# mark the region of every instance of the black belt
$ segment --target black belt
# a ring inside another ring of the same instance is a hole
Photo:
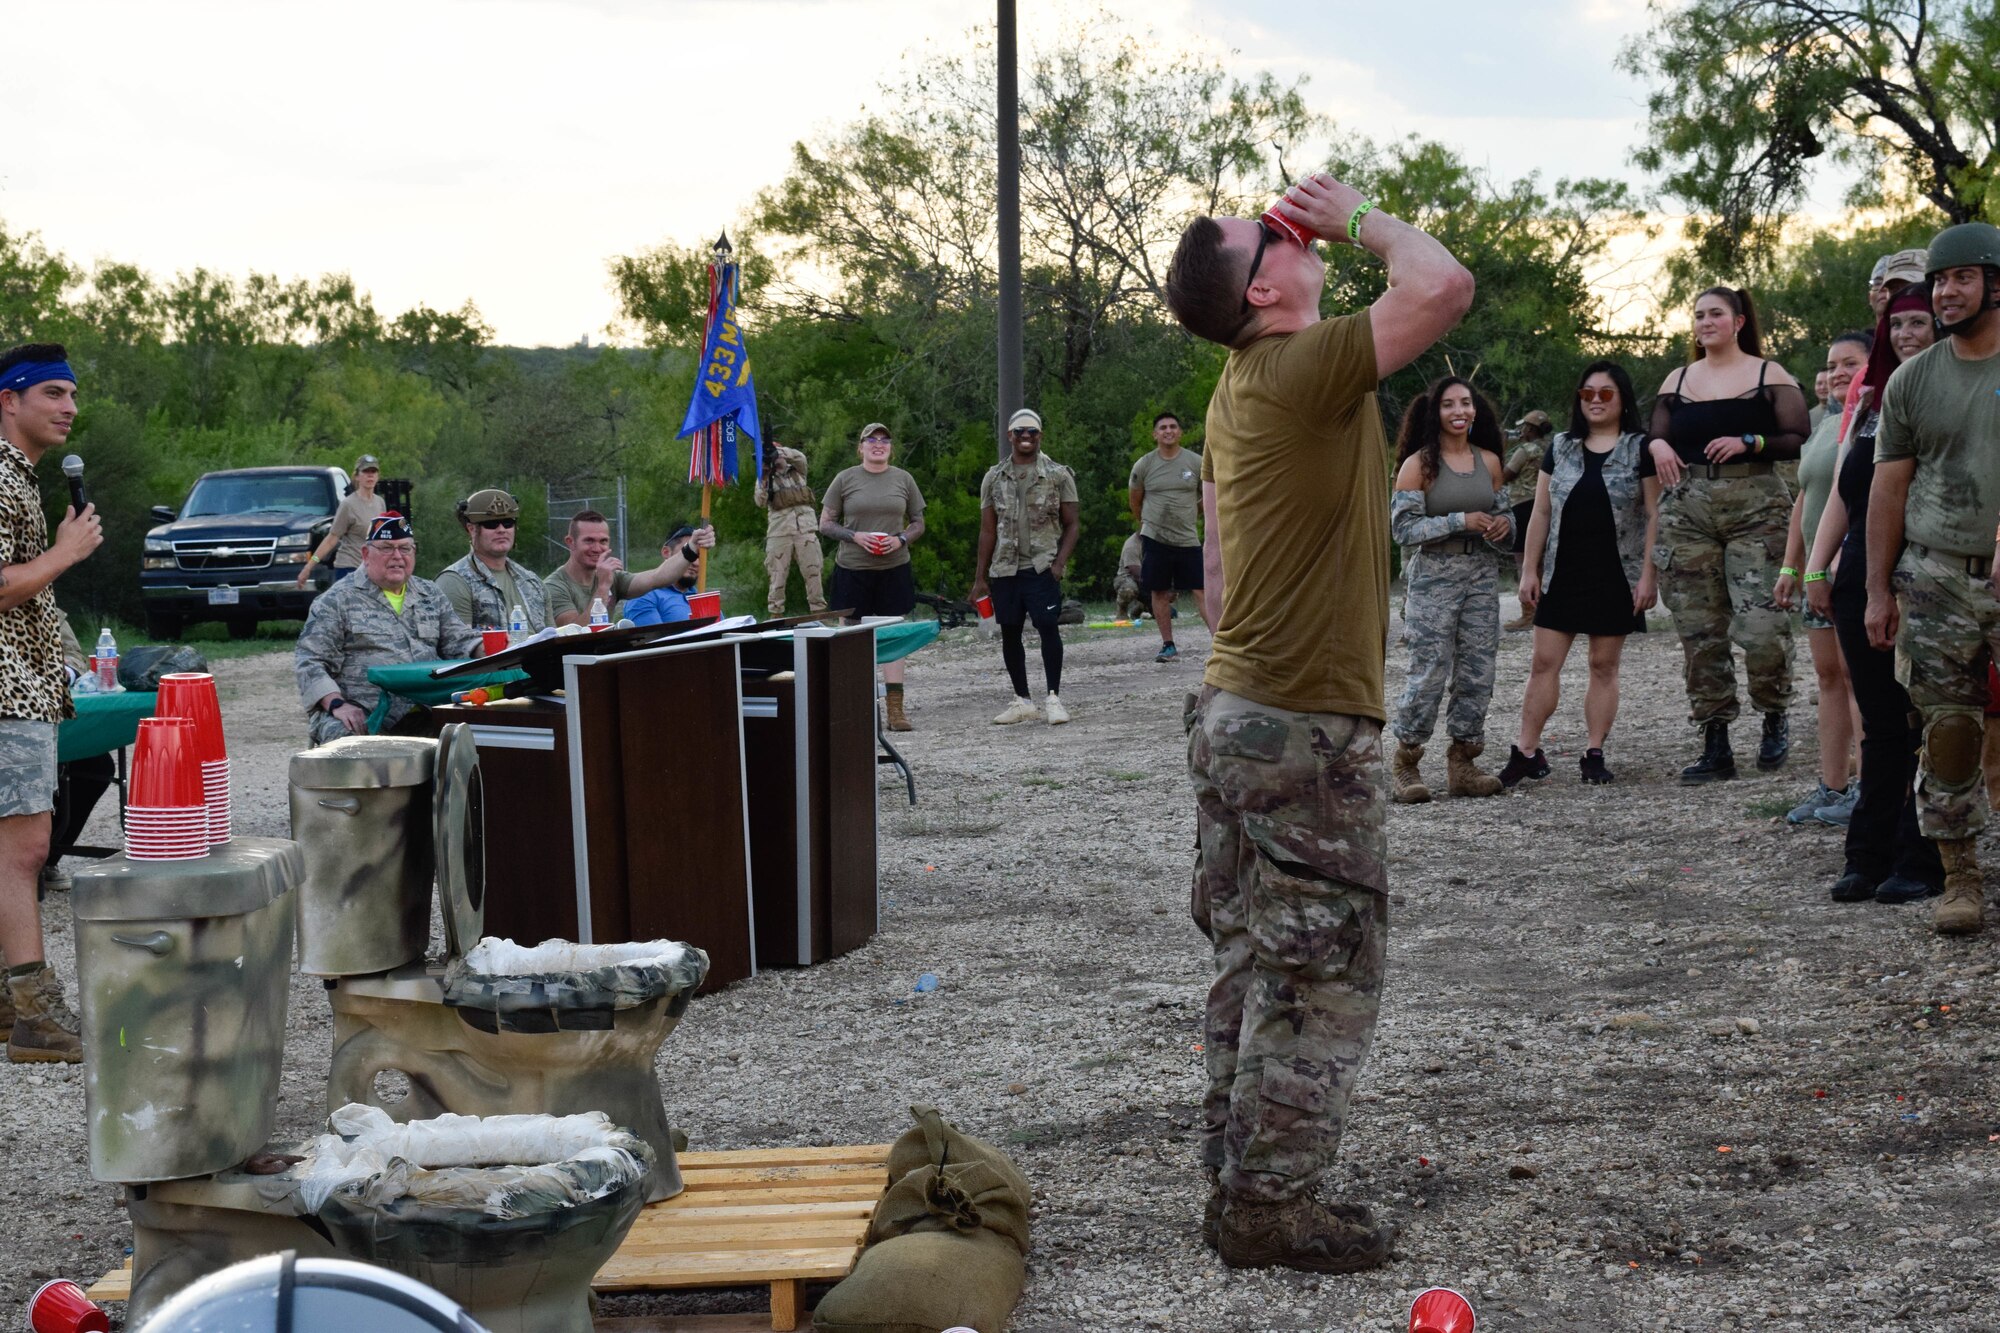
[[[1467,555],[1476,554],[1487,546],[1483,539],[1475,537],[1453,538],[1423,544],[1419,549],[1425,553],[1447,555]]]
[[[1768,461],[1748,462],[1739,461],[1724,463],[1700,463],[1687,465],[1690,472],[1712,480],[1763,475],[1773,472],[1774,463]]]
[[[1983,579],[1990,575],[1993,565],[1991,555],[1965,556],[1935,551],[1919,543],[1908,541],[1907,548],[1922,558],[1934,558],[1947,563],[1955,564],[1962,563],[1967,576]]]

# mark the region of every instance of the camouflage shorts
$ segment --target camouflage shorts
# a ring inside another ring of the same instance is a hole
[[[14,719],[0,719],[0,817],[37,814],[52,811],[57,785],[57,723]]]

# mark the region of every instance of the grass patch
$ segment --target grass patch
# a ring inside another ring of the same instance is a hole
[[[1057,1142],[1062,1140],[1081,1136],[1087,1131],[1083,1124],[1057,1124],[1027,1126],[1009,1131],[1005,1140],[1008,1144],[1021,1145],[1033,1145]]]
[[[1782,797],[1773,797],[1749,803],[1745,807],[1746,813],[1753,818],[1766,819],[1782,817],[1792,809],[1796,802],[1791,799]]]
[[[988,818],[969,812],[947,812],[940,814],[919,810],[897,821],[894,832],[898,835],[909,837],[977,837],[992,833],[1001,827],[1005,821],[997,818]]]
[[[1131,770],[1114,770],[1107,775],[1114,781],[1121,782],[1135,782],[1145,780],[1152,775],[1141,771]]]
[[[1022,780],[1022,785],[1036,787],[1055,789],[1061,789],[1065,784],[1061,780],[1035,774]]]

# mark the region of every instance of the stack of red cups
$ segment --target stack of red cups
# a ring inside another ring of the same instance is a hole
[[[129,783],[130,800],[125,813],[126,854],[130,859],[147,861],[197,859],[209,854],[208,812],[203,793],[202,769],[196,749],[195,724],[184,717],[154,717],[140,721]]]
[[[210,845],[224,844],[231,839],[230,770],[214,678],[210,673],[169,673],[161,677],[155,716],[187,718],[195,727],[194,746],[201,765],[203,797],[207,815],[207,835]]]

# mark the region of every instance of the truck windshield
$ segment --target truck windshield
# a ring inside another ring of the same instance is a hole
[[[330,478],[323,474],[304,472],[294,474],[280,473],[256,474],[215,474],[198,480],[179,516],[184,518],[264,512],[278,512],[319,515],[331,513],[337,507]]]

